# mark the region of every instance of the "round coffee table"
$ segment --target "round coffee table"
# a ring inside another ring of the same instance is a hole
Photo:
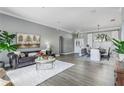
[[[36,64],[36,70],[40,69],[43,70],[48,69],[52,69],[54,67],[54,63],[56,59],[55,58],[51,58],[47,60],[46,59],[42,60],[38,60],[38,59],[35,60]]]

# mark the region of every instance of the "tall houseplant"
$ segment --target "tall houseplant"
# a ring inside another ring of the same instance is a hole
[[[113,44],[117,47],[115,49],[116,51],[119,55],[119,61],[124,61],[124,41],[113,39]]]
[[[8,52],[12,51],[16,51],[17,49],[17,45],[13,43],[13,41],[16,36],[15,34],[12,34],[6,31],[0,31],[0,52],[4,51],[8,51]]]

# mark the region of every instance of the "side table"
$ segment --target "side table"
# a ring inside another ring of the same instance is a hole
[[[0,68],[5,68],[5,63],[2,61],[0,61]]]

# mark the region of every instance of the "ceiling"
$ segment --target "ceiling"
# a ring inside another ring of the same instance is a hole
[[[99,23],[100,27],[101,28],[105,28],[120,27],[121,23],[121,9],[118,7],[1,7],[0,10],[0,12],[5,14],[9,15],[26,20],[40,24],[52,27],[59,29],[61,29],[65,31],[73,33],[74,32],[80,32],[96,30]]]

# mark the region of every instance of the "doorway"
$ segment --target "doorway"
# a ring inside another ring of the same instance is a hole
[[[63,53],[63,37],[61,36],[59,36],[59,54],[62,55]]]

